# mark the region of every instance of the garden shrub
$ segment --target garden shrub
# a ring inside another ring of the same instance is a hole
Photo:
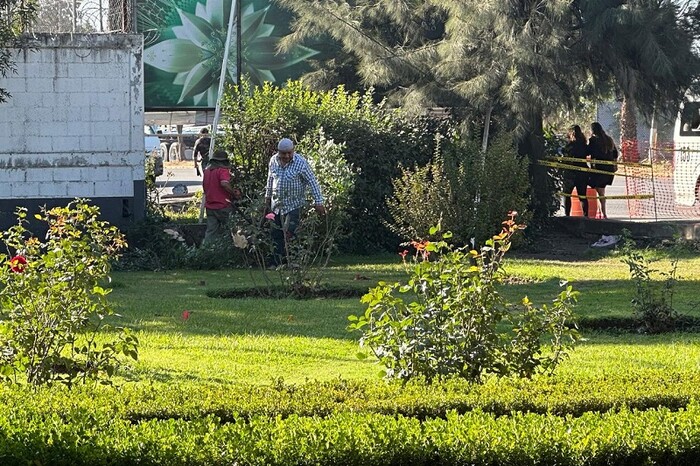
[[[298,81],[289,81],[285,87],[277,87],[268,83],[260,87],[253,87],[244,79],[241,85],[228,90],[222,104],[223,123],[227,129],[221,143],[233,155],[234,165],[240,167],[244,192],[259,191],[264,188],[269,160],[274,153],[278,140],[285,135],[299,142],[309,133],[314,134],[322,127],[326,137],[344,146],[343,155],[348,164],[353,167],[357,176],[354,186],[349,195],[348,217],[342,226],[347,235],[340,247],[347,252],[367,253],[384,248],[394,250],[399,241],[384,225],[390,219],[384,203],[393,190],[391,180],[399,175],[399,162],[408,165],[427,163],[435,149],[435,133],[447,134],[451,131],[449,122],[427,118],[408,118],[397,111],[388,109],[374,103],[371,92],[364,94],[348,93],[342,86],[330,91],[313,91]]]
[[[343,158],[344,146],[326,138],[323,130],[319,129],[316,133],[308,133],[299,143],[299,148],[304,154],[315,175],[323,193],[326,212],[322,217],[313,210],[309,191],[308,207],[302,210],[295,237],[286,241],[286,257],[282,258],[285,265],[278,267],[273,274],[277,276],[290,295],[302,296],[317,289],[321,282],[331,256],[336,251],[342,225],[347,217],[347,207],[355,176],[350,165]],[[273,281],[266,269],[273,250],[270,230],[278,228],[274,221],[274,213],[269,213],[262,218],[265,192],[251,191],[248,199],[242,202],[234,218],[237,223],[233,237],[233,243],[244,252],[246,263],[262,270],[268,294],[274,293]]]
[[[438,218],[444,229],[454,234],[453,240],[461,245],[473,241],[479,244],[488,239],[499,228],[501,221],[510,210],[522,211],[528,204],[527,194],[529,187],[527,168],[527,160],[518,155],[509,137],[501,136],[494,141],[484,154],[481,150],[480,143],[466,136],[440,140],[434,157],[427,165],[402,168],[401,176],[393,180],[394,191],[387,204],[392,219],[388,226],[404,239],[427,238],[428,232]]]
[[[661,272],[651,267],[651,261],[639,250],[635,249],[635,243],[631,238],[627,230],[624,237],[621,261],[628,265],[631,277],[635,287],[635,293],[631,301],[633,312],[633,316],[637,322],[639,331],[653,334],[675,330],[680,317],[673,307],[674,288],[677,281],[677,271],[678,259],[672,259],[669,272]],[[661,283],[656,282],[652,276],[657,273],[662,279]]]
[[[37,385],[55,382],[67,384],[97,380],[106,383],[120,364],[120,355],[137,359],[138,340],[127,328],[111,329],[115,336],[111,340],[102,331],[108,329],[104,320],[115,313],[106,299],[111,290],[103,287],[110,271],[110,263],[126,245],[123,236],[116,228],[98,219],[99,209],[77,199],[64,207],[44,208],[34,217],[48,225],[45,241],[41,241],[27,230],[27,209],[17,208],[17,223],[2,234],[8,254],[0,254],[0,281],[3,287],[0,291],[0,376],[4,381]]]
[[[549,306],[536,307],[526,296],[518,305],[510,303],[500,296],[496,287],[503,277],[502,260],[511,245],[511,236],[525,227],[514,222],[515,213],[511,213],[511,218],[504,222],[503,232],[486,241],[479,251],[465,247],[455,248],[447,244],[450,234],[443,235],[443,240],[435,242],[425,240],[411,243],[415,250],[414,265],[407,265],[410,276],[407,284],[381,282],[361,299],[368,307],[363,315],[350,317],[350,329],[362,332],[361,344],[368,347],[385,367],[387,377],[406,380],[421,376],[429,381],[437,377],[453,376],[479,381],[485,374],[531,376],[541,370],[552,371],[565,356],[567,351],[578,337],[573,320],[573,306],[578,296],[569,285]],[[540,340],[545,337],[549,338],[548,351],[543,351]],[[396,293],[417,297],[408,303]],[[430,235],[436,234],[438,228],[432,228]],[[404,260],[408,251],[403,251]]]
[[[335,413],[325,417],[292,415],[285,417],[260,416],[226,423],[213,415],[190,420],[176,419],[154,419],[133,423],[104,409],[55,412],[35,407],[11,410],[0,408],[0,457],[4,464],[68,464],[73,465],[130,464],[207,465],[223,464],[250,465],[386,465],[391,464],[432,465],[476,464],[526,466],[549,464],[578,466],[599,465],[696,465],[700,454],[700,426],[697,421],[700,407],[696,400],[680,411],[659,408],[640,412],[623,409],[606,413],[586,413],[579,417],[560,417],[552,414],[516,413],[506,416],[497,416],[477,410],[461,414],[452,411],[439,418],[420,419],[398,415],[347,412]]]

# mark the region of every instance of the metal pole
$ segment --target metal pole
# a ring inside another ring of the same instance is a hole
[[[220,108],[221,100],[225,83],[229,58],[231,38],[234,32],[234,22],[237,10],[237,0],[232,0],[226,40],[223,57],[219,84],[214,116],[211,133],[211,142],[209,150],[209,159],[211,159],[213,154],[220,115]]]
[[[238,8],[238,4],[237,0],[232,0],[232,3],[229,18],[228,27],[221,70],[220,78],[214,116],[211,133],[211,138],[209,150],[209,160],[212,159],[220,116],[220,110],[221,102],[227,71],[230,49],[231,38],[234,32],[234,22]],[[202,223],[204,219],[205,206],[205,195],[203,195],[200,210],[199,222]],[[238,40],[237,32],[238,28],[236,25],[236,36]]]

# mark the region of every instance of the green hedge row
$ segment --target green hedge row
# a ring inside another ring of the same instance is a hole
[[[675,412],[665,408],[640,412],[587,413],[579,417],[531,414],[518,414],[500,417],[478,411],[461,414],[448,412],[445,419],[420,420],[415,418],[364,413],[337,413],[325,418],[292,416],[285,418],[255,417],[242,422],[223,423],[214,416],[193,420],[152,420],[136,423],[112,417],[106,412],[76,411],[70,419],[60,414],[27,410],[5,411],[0,417],[0,464],[103,465],[296,465],[531,465],[700,465],[700,406],[692,402],[687,409]]]
[[[514,412],[546,413],[561,416],[579,416],[585,413],[625,409],[643,410],[660,407],[677,410],[687,406],[697,396],[700,377],[697,373],[675,374],[647,371],[630,376],[599,379],[544,377],[533,380],[508,379],[494,380],[482,385],[471,385],[460,380],[427,386],[416,383],[404,386],[381,382],[353,381],[311,382],[299,385],[276,384],[267,386],[126,385],[118,391],[110,388],[62,390],[58,387],[32,392],[24,389],[0,388],[0,416],[8,410],[29,410],[62,414],[69,418],[82,411],[103,412],[112,417],[135,422],[174,419],[192,420],[212,415],[226,422],[257,417],[288,417],[293,415],[326,417],[345,412],[407,416],[418,419],[443,418],[451,411],[462,413],[479,410],[496,415],[509,415]]]

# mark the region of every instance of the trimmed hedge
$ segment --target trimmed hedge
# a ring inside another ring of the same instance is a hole
[[[135,423],[153,420],[192,420],[214,415],[224,423],[243,419],[300,416],[328,417],[347,412],[406,416],[418,419],[445,418],[449,412],[465,413],[478,410],[498,416],[521,412],[570,416],[581,416],[588,412],[602,412],[629,409],[645,410],[660,407],[676,410],[686,407],[697,397],[700,374],[690,372],[686,374],[666,374],[661,371],[646,371],[628,376],[604,379],[554,378],[541,377],[535,380],[513,379],[492,380],[483,385],[474,385],[458,380],[426,386],[413,382],[406,385],[359,381],[312,382],[301,385],[287,385],[280,383],[271,386],[241,385],[224,386],[128,385],[117,390],[108,387],[92,389],[77,387],[70,391],[56,387],[35,392],[18,388],[0,388],[0,416],[7,416],[9,412],[25,410],[52,413],[71,418],[84,412],[98,414]]]
[[[5,464],[97,465],[154,464],[181,465],[434,465],[621,465],[700,465],[700,406],[692,402],[687,409],[675,412],[665,408],[640,412],[626,410],[601,414],[587,413],[578,418],[519,413],[500,417],[479,411],[462,414],[448,412],[445,419],[429,419],[424,421],[414,418],[363,413],[338,413],[325,418],[293,416],[286,418],[255,417],[243,422],[223,423],[214,416],[193,420],[152,420],[136,423],[110,416],[106,411],[76,411],[70,418],[57,413],[28,410],[4,411],[0,418],[0,463]]]

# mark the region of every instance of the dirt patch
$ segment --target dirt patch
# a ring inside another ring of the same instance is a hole
[[[564,261],[588,261],[605,255],[614,247],[600,248],[592,248],[591,245],[598,240],[597,236],[588,235],[584,236],[577,236],[567,232],[553,229],[545,232],[540,232],[526,244],[512,251],[512,256],[525,259],[555,260]]]
[[[213,298],[232,299],[258,298],[279,299],[349,299],[354,298],[358,299],[366,293],[367,289],[333,287],[313,288],[304,288],[293,290],[276,287],[253,287],[249,288],[219,289],[207,290],[206,295]]]

